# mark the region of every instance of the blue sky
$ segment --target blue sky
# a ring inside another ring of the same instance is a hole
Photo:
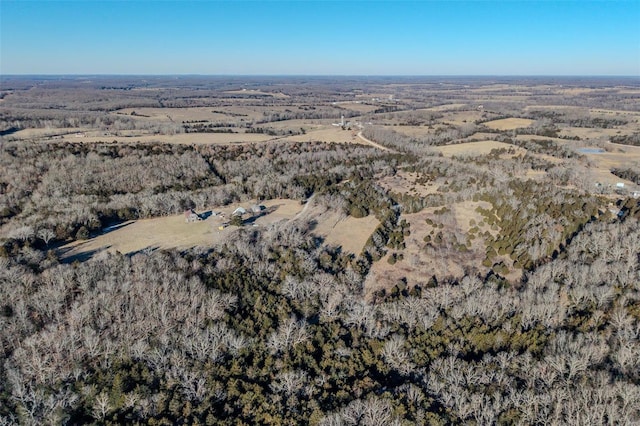
[[[366,75],[640,75],[640,0],[594,1],[294,1],[68,1],[0,0],[0,74],[244,74]]]

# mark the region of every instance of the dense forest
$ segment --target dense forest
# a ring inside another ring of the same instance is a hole
[[[119,143],[18,139],[7,134],[0,142],[0,424],[406,425],[415,424],[637,424],[640,420],[640,200],[625,192],[609,192],[594,185],[591,160],[548,132],[568,125],[587,129],[629,126],[630,119],[601,120],[566,112],[554,114],[518,109],[514,115],[534,123],[512,131],[490,129],[485,119],[442,124],[444,114],[415,107],[476,98],[463,87],[478,81],[454,80],[447,89],[417,95],[413,89],[430,85],[407,78],[403,101],[357,117],[367,124],[361,133],[385,150],[364,143],[282,142],[233,144]],[[5,129],[45,126],[44,120],[76,120],[69,125],[107,126],[104,115],[120,107],[202,106],[224,110],[232,99],[258,104],[302,101],[327,107],[304,114],[273,113],[264,122],[356,116],[356,110],[325,112],[355,90],[381,89],[387,82],[317,80],[293,84],[257,79],[247,87],[280,93],[287,87],[287,100],[237,92],[238,80],[193,78],[176,87],[151,79],[152,90],[136,94],[136,82],[106,80],[88,90],[72,82],[44,81],[34,88],[15,80],[1,119]],[[113,223],[180,214],[185,210],[280,198],[291,199],[350,218],[375,217],[379,224],[360,252],[351,253],[323,239],[312,216],[259,227],[233,226],[232,236],[221,243],[187,249],[146,249],[129,253],[97,250],[80,259],[65,259],[59,248],[69,241],[91,239]],[[459,274],[443,266],[401,280],[366,297],[365,283],[377,265],[400,266],[409,238],[420,235],[420,258],[470,259]],[[444,155],[442,149],[468,142],[479,133],[502,147],[481,155]],[[566,99],[571,106],[592,102],[630,110],[630,100],[602,90],[591,97]],[[462,232],[453,208],[475,205],[471,229]],[[494,100],[483,104],[493,119],[503,117],[512,105]],[[419,192],[384,183],[410,174]],[[616,176],[638,182],[638,169],[629,167],[613,169]],[[425,127],[424,135],[412,136],[401,129],[410,126]],[[421,212],[427,232],[408,225]],[[532,100],[546,92],[524,80],[532,86]],[[122,116],[134,127],[140,117]],[[85,116],[74,112],[90,104]],[[229,118],[240,120],[243,114],[231,112]],[[96,98],[96,92],[119,93]]]

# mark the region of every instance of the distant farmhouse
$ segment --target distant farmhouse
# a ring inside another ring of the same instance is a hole
[[[184,211],[185,221],[187,223],[202,221],[202,217],[196,213],[193,209],[189,209]]]

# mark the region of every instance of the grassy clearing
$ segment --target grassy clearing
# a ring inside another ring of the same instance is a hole
[[[527,151],[522,148],[506,143],[496,141],[492,141],[471,142],[437,147],[433,148],[444,155],[442,156],[449,157],[467,155],[472,156],[487,155],[494,149],[505,149],[514,151],[514,155],[523,154]]]
[[[489,203],[468,201],[449,206],[449,212],[444,215],[434,214],[439,208],[428,208],[418,213],[401,215],[410,225],[410,235],[405,237],[405,250],[389,250],[384,258],[374,263],[365,283],[365,293],[368,299],[377,291],[383,289],[388,291],[395,285],[404,280],[411,286],[418,284],[424,286],[433,275],[440,276],[461,277],[469,270],[480,265],[485,255],[486,246],[484,239],[480,234],[486,231],[496,233],[483,223],[483,217],[475,210],[479,206],[486,208],[490,207]],[[463,245],[469,237],[469,232],[473,227],[478,227],[468,248],[461,250],[447,245],[455,240]],[[388,263],[389,256],[395,252],[402,253],[402,259],[392,264]],[[444,236],[443,243],[438,243],[434,237],[438,232]],[[431,238],[431,249],[425,239],[428,234]],[[434,224],[427,223],[429,218]]]
[[[234,133],[197,133],[166,135],[142,135],[108,136],[95,136],[88,132],[85,137],[78,138],[73,135],[66,135],[60,139],[66,142],[83,142],[90,143],[101,142],[134,143],[159,143],[180,144],[195,145],[218,144],[229,144],[259,142],[268,141],[275,137],[264,134]]]
[[[58,248],[61,258],[69,260],[84,257],[100,251],[118,252],[128,254],[147,249],[185,249],[193,247],[211,247],[227,240],[238,228],[230,226],[220,230],[221,225],[229,221],[231,214],[239,204],[220,208],[206,209],[198,213],[212,210],[223,215],[213,216],[198,222],[186,223],[183,214],[124,222],[116,226],[112,230],[83,241],[73,241]],[[312,232],[325,238],[326,243],[342,247],[343,251],[359,254],[370,236],[379,224],[378,220],[372,216],[359,219],[341,216],[336,213],[327,212],[312,218],[318,223]],[[294,220],[302,211],[304,206],[297,200],[276,199],[262,202],[269,213],[257,218],[254,222],[247,221],[246,226],[256,225],[262,227],[284,220]],[[248,202],[242,205],[248,208]],[[251,215],[245,215],[246,221]]]
[[[380,180],[379,183],[383,188],[394,193],[406,194],[407,193],[419,196],[425,196],[438,193],[438,185],[433,182],[422,183],[418,183],[417,180],[419,177],[418,173],[399,171],[393,176],[387,176]]]
[[[361,253],[365,244],[373,232],[379,224],[379,221],[372,215],[362,218],[346,217],[334,212],[327,212],[317,217],[317,224],[313,231],[316,234],[324,237],[327,244],[342,247],[343,251],[357,254]]]
[[[530,126],[534,121],[534,120],[519,118],[507,118],[505,119],[495,120],[483,123],[484,125],[490,128],[498,130],[511,130]]]
[[[62,258],[70,258],[101,250],[116,251],[127,254],[149,248],[159,248],[163,249],[176,248],[184,249],[199,246],[210,247],[225,240],[237,227],[228,227],[223,230],[217,229],[222,223],[227,222],[236,207],[213,208],[215,212],[224,214],[224,216],[212,216],[202,221],[190,223],[185,223],[184,214],[125,222],[113,230],[85,241],[74,241],[59,248]],[[261,227],[281,220],[291,220],[302,210],[301,204],[296,200],[277,199],[261,202],[268,208],[272,208],[273,212],[256,219],[255,223]]]

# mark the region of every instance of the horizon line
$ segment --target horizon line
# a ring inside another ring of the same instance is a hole
[[[403,77],[408,78],[423,77],[445,77],[449,78],[454,77],[572,77],[609,78],[613,77],[626,78],[636,78],[640,80],[640,75],[624,74],[274,74],[240,74],[242,73],[232,74],[228,73],[222,74],[188,73],[166,73],[162,74],[146,73],[5,73],[0,73],[0,78],[9,77],[362,77]]]

